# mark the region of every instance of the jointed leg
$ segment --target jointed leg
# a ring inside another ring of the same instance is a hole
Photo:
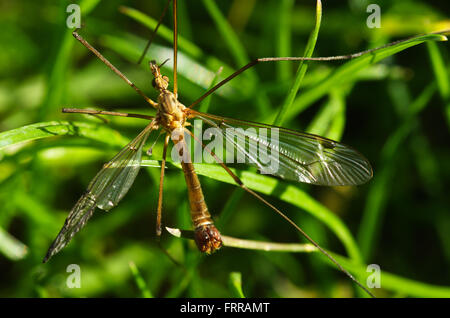
[[[165,168],[167,151],[170,135],[171,134],[167,133],[165,138],[163,151],[163,155],[161,165],[160,181],[159,188],[159,193],[157,211],[156,230],[156,234],[158,237],[161,236],[161,216],[162,212],[163,190],[163,184],[165,172]]]
[[[157,107],[157,103],[152,100],[148,97],[133,83],[111,63],[99,52],[92,46],[81,36],[77,33],[77,29],[72,33],[75,38],[93,53],[105,64],[112,70],[137,92],[139,94],[151,105],[155,108]]]
[[[174,54],[173,75],[174,85],[173,92],[177,98],[177,92],[177,88],[178,90],[177,83],[177,38],[178,34],[177,17],[177,0],[174,0],[173,3],[174,26],[173,29],[174,34],[173,45]]]
[[[375,48],[348,55],[333,56],[327,57],[277,57],[259,58],[252,61],[247,64],[220,82],[215,86],[209,90],[200,97],[188,107],[191,108],[198,104],[208,96],[235,77],[242,73],[246,70],[254,66],[259,63],[265,62],[286,61],[328,61],[347,60],[359,57],[368,54],[373,53],[381,49],[412,40],[415,38],[421,36],[416,36],[389,43],[380,47]],[[449,31],[436,32],[436,34],[444,34]]]
[[[114,116],[127,117],[131,117],[150,120],[153,120],[154,118],[155,117],[141,114],[127,113],[123,113],[111,111],[91,110],[87,109],[67,108],[63,108],[62,111],[64,113],[77,113],[91,115],[107,115]]]
[[[140,64],[144,58],[152,42],[154,37],[158,30],[161,23],[162,23],[162,19],[163,19],[165,15],[167,10],[170,3],[170,0],[168,0],[164,8],[160,18],[155,28],[152,33],[150,38],[146,45],[146,46],[141,56],[138,61],[138,64]]]

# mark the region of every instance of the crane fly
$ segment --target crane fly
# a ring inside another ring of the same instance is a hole
[[[160,66],[154,61],[150,61],[149,66],[153,76],[152,85],[159,93],[157,101],[150,99],[133,83],[80,35],[76,29],[72,35],[145,99],[150,106],[156,109],[156,116],[93,110],[64,108],[62,112],[96,115],[108,115],[140,118],[149,121],[144,129],[103,167],[90,183],[87,189],[70,212],[62,228],[42,261],[46,262],[68,244],[71,239],[87,222],[92,215],[96,207],[108,211],[117,205],[131,187],[140,169],[143,148],[151,132],[157,130],[162,130],[165,134],[161,165],[156,227],[157,236],[161,236],[161,224],[163,185],[168,144],[171,139],[177,147],[179,156],[189,160],[181,160],[181,166],[185,176],[190,206],[191,217],[195,231],[195,241],[200,251],[211,254],[222,246],[221,236],[212,219],[205,201],[200,182],[190,157],[184,136],[188,135],[194,138],[232,178],[236,184],[283,217],[343,272],[368,294],[374,296],[368,289],[357,280],[326,251],[280,210],[258,194],[246,186],[238,176],[229,169],[221,158],[188,129],[191,120],[198,119],[207,125],[216,129],[224,139],[232,143],[236,151],[248,159],[248,163],[262,170],[260,159],[245,147],[241,147],[230,136],[230,129],[237,133],[238,139],[255,138],[245,133],[245,128],[277,128],[279,135],[276,143],[270,138],[266,140],[256,139],[257,142],[264,142],[267,147],[279,153],[277,160],[278,168],[265,172],[289,180],[327,186],[360,185],[372,178],[372,169],[368,160],[354,149],[341,143],[319,136],[264,124],[229,118],[196,111],[193,107],[226,83],[246,70],[260,62],[285,61],[325,61],[349,59],[360,56],[380,48],[349,55],[311,58],[299,57],[259,58],[249,63],[220,82],[187,107],[178,100],[177,69],[177,1],[173,0],[174,24],[173,91],[169,90],[169,79],[161,73]],[[142,61],[169,5],[168,0],[163,13],[139,61]]]

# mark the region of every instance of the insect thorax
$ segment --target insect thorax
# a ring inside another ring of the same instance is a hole
[[[178,101],[173,93],[167,90],[163,90],[158,97],[158,107],[157,118],[161,126],[166,130],[171,132],[175,129],[185,127],[186,115],[184,111],[186,107]]]

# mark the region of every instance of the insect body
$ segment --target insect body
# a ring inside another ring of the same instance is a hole
[[[189,134],[208,151],[233,179],[236,184],[286,220],[312,244],[369,295],[374,296],[365,286],[358,281],[327,252],[281,211],[257,193],[247,187],[237,175],[232,172],[214,152],[209,149],[186,127],[190,126],[188,119],[197,118],[218,131],[221,137],[232,145],[237,152],[247,159],[249,164],[256,167],[262,172],[288,180],[326,186],[355,185],[363,184],[372,178],[372,168],[367,159],[351,147],[322,137],[279,127],[209,114],[196,111],[192,108],[226,83],[243,72],[259,63],[282,61],[329,61],[350,59],[373,53],[383,47],[343,56],[325,57],[272,57],[255,59],[220,82],[187,107],[178,101],[177,84],[177,1],[173,0],[174,24],[174,38],[173,93],[169,89],[169,79],[161,74],[160,67],[154,61],[150,61],[150,68],[154,78],[152,82],[154,88],[160,92],[156,102],[149,98],[101,54],[75,31],[73,35],[78,40],[156,109],[156,117],[139,114],[129,114],[107,111],[71,109],[63,109],[63,112],[108,115],[143,118],[150,121],[138,135],[101,169],[90,183],[87,190],[71,210],[61,230],[46,254],[44,262],[60,251],[85,224],[92,215],[96,207],[108,211],[118,204],[130,188],[140,168],[142,151],[148,136],[153,130],[162,129],[166,132],[162,158],[157,215],[157,235],[161,235],[161,217],[164,173],[168,143],[171,138],[178,152],[185,177],[189,196],[190,211],[195,230],[195,240],[200,251],[210,254],[222,246],[221,235],[214,225],[206,204],[199,180],[192,163],[185,138],[185,133]],[[272,159],[277,164],[266,168],[252,146],[252,142],[261,143],[278,155]],[[245,132],[247,128],[276,129],[278,138],[261,138],[252,133]],[[412,38],[386,45],[385,47],[403,42],[416,41]],[[144,59],[150,40],[140,60]],[[162,20],[162,16],[153,33],[152,38]],[[168,0],[164,13],[169,4]]]
[[[177,98],[176,76],[174,76],[174,92],[168,91],[169,79],[161,74],[160,68],[154,61],[150,61],[150,68],[154,77],[152,83],[155,89],[159,91],[157,102],[150,99],[124,75],[75,31],[73,35],[79,41],[145,99],[157,112],[155,117],[138,114],[128,114],[105,111],[95,111],[71,109],[63,109],[63,112],[110,115],[143,118],[151,121],[140,134],[127,145],[111,160],[106,164],[90,183],[86,192],[73,207],[62,228],[46,254],[44,262],[60,251],[87,222],[92,215],[96,207],[108,211],[118,204],[130,188],[140,168],[142,150],[149,135],[153,130],[162,129],[166,132],[161,168],[156,227],[157,236],[161,235],[161,220],[164,173],[168,143],[171,138],[177,148],[188,189],[191,215],[195,230],[195,239],[200,252],[211,253],[220,248],[222,244],[220,233],[214,225],[207,207],[198,177],[191,162],[184,135],[188,133],[208,151],[233,179],[237,185],[283,217],[324,254],[342,271],[369,294],[373,295],[347,271],[328,253],[282,212],[258,194],[250,189],[209,149],[191,132],[186,127],[190,125],[187,119],[198,118],[214,129],[244,157],[248,159],[248,163],[267,173],[289,180],[320,185],[357,185],[367,182],[372,176],[372,169],[369,162],[357,151],[343,144],[318,136],[299,132],[279,127],[218,116],[196,111],[191,108],[207,96],[249,67],[247,66],[237,71],[211,89],[188,107],[179,102]],[[273,158],[277,165],[268,168],[263,165],[254,150],[249,149],[249,141],[263,144],[273,152],[280,155]],[[276,141],[246,133],[247,128],[277,129],[278,134]],[[260,61],[276,60],[273,58]],[[247,146],[242,147],[239,142]]]
[[[181,160],[182,169],[185,175],[189,199],[191,216],[195,230],[195,240],[200,251],[210,254],[222,246],[222,241],[220,237],[220,233],[214,225],[203,195],[201,185],[189,155],[182,152],[188,150],[184,140],[184,128],[189,124],[186,120],[188,108],[178,101],[175,95],[167,89],[169,81],[167,77],[161,75],[159,66],[152,60],[150,66],[154,78],[152,82],[155,89],[159,91],[156,120],[156,126],[161,125],[172,137],[172,141],[178,146],[180,158],[185,158],[188,160]]]

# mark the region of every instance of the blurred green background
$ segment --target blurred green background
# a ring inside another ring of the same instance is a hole
[[[266,252],[225,247],[212,256],[201,255],[191,240],[176,238],[164,231],[160,248],[154,236],[159,168],[143,167],[128,195],[109,213],[97,210],[90,222],[65,249],[45,265],[40,262],[70,210],[99,168],[146,125],[144,120],[112,117],[107,125],[96,118],[61,113],[61,107],[95,108],[152,114],[143,99],[72,37],[66,23],[68,1],[4,1],[0,2],[0,267],[0,297],[9,297],[253,297],[353,297],[362,295],[350,280],[316,253]],[[390,56],[380,62],[353,68],[351,62],[310,63],[299,90],[282,123],[284,127],[316,133],[352,145],[367,157],[374,167],[374,178],[362,187],[315,187],[262,177],[250,185],[282,210],[325,248],[338,254],[344,266],[364,282],[366,264],[378,264],[382,269],[381,288],[373,292],[381,297],[450,297],[450,200],[448,195],[450,170],[449,128],[450,124],[449,45],[445,42],[426,42]],[[222,78],[257,57],[302,56],[315,23],[315,1],[285,0],[179,1],[179,97],[187,106],[210,87],[220,66]],[[444,1],[375,1],[381,8],[381,29],[369,29],[366,25],[368,0],[324,1],[322,20],[313,56],[327,56],[353,53],[413,35],[450,28],[449,4]],[[82,0],[82,35],[154,100],[148,63],[135,64],[166,1],[106,1]],[[201,107],[211,113],[272,124],[294,81],[298,62],[262,63],[230,82]],[[208,205],[223,234],[241,238],[283,243],[301,243],[305,240],[284,220],[234,185],[214,180],[218,175],[207,169],[201,179]],[[164,190],[163,225],[191,230],[184,176],[180,170],[169,164]],[[147,56],[160,62],[172,57],[172,15],[170,10]],[[69,289],[66,284],[68,264],[78,264],[81,269],[81,288]],[[160,142],[149,159],[161,159]],[[172,60],[162,70],[171,77]],[[248,171],[251,180],[253,170],[239,165],[235,168]]]

